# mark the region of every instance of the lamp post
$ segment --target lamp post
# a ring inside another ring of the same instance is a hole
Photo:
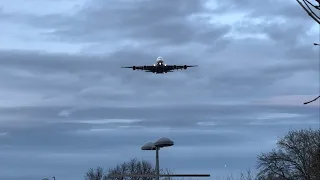
[[[156,152],[156,180],[159,180],[160,174],[159,156],[159,152],[160,148],[172,146],[174,145],[174,142],[168,138],[163,137],[157,140],[157,141],[153,143],[154,142],[149,142],[145,144],[141,147],[141,150],[155,150]]]
[[[161,178],[159,177],[210,177],[210,174],[160,174],[159,156],[159,152],[161,148],[172,146],[174,145],[174,142],[168,138],[164,137],[163,137],[154,142],[148,142],[141,147],[141,150],[155,150],[156,152],[156,175],[152,174],[114,174],[110,176],[111,178],[128,177],[154,177],[158,180]]]

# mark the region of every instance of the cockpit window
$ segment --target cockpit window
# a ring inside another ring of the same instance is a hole
[[[163,64],[163,60],[158,60],[157,63],[159,64]]]
[[[162,60],[164,59],[162,57],[158,57],[157,60],[157,61]]]
[[[157,64],[161,65],[164,64],[163,58],[159,56],[157,59]]]

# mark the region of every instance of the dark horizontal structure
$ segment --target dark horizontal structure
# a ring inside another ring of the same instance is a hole
[[[161,174],[158,176],[162,177],[210,177],[210,174]],[[131,174],[128,174],[124,175],[113,175],[107,176],[111,178],[122,177],[157,177],[157,175],[151,174],[153,175],[145,175]]]

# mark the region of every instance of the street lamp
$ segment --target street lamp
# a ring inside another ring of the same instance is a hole
[[[156,152],[156,175],[152,174],[116,174],[109,176],[114,178],[125,177],[156,177],[156,180],[159,180],[161,176],[162,177],[210,177],[210,174],[160,174],[159,159],[159,150],[164,147],[174,146],[174,142],[168,138],[164,137],[163,137],[154,142],[148,142],[141,147],[141,150],[155,150]]]
[[[153,143],[154,142],[149,142],[145,144],[141,147],[141,150],[156,150],[156,180],[159,180],[160,175],[159,160],[159,152],[160,148],[172,146],[174,145],[174,142],[168,138],[164,137],[161,138],[157,140],[157,141]]]

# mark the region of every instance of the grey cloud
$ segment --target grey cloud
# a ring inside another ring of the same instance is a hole
[[[156,42],[166,46],[172,46],[176,44],[182,45],[191,42],[198,42],[206,44],[215,50],[219,50],[222,47],[215,48],[215,41],[227,43],[230,39],[223,37],[231,31],[231,26],[224,24],[220,25],[216,23],[212,24],[208,24],[208,19],[199,18],[192,22],[188,17],[196,14],[207,13],[217,16],[223,12],[218,11],[220,7],[225,13],[239,10],[244,11],[252,10],[261,14],[245,16],[250,19],[254,16],[258,18],[262,18],[262,24],[256,25],[250,24],[250,28],[240,28],[250,33],[253,26],[259,31],[267,33],[270,37],[278,42],[285,41],[287,46],[297,39],[306,28],[310,27],[310,23],[295,18],[294,21],[292,16],[285,16],[285,24],[270,23],[270,17],[277,15],[284,15],[288,12],[296,11],[301,9],[298,4],[277,2],[277,4],[270,1],[264,1],[263,3],[252,1],[233,1],[229,0],[219,4],[217,9],[211,10],[205,8],[204,1],[187,2],[185,1],[170,2],[172,1],[163,1],[156,3],[149,1],[141,1],[133,4],[126,2],[112,1],[107,3],[103,1],[96,1],[85,5],[74,15],[69,17],[64,15],[54,14],[39,17],[25,15],[22,17],[18,18],[19,22],[26,22],[37,27],[48,29],[56,29],[46,35],[52,35],[55,40],[61,41],[65,40],[75,42],[112,42],[121,41],[125,39],[141,43],[146,43],[152,45]],[[294,14],[303,14],[303,12],[299,12]],[[274,6],[279,8],[269,9]],[[224,10],[225,5],[228,8]],[[242,19],[241,23],[245,23]]]
[[[23,22],[27,22],[27,24],[46,29],[54,29],[53,32],[45,33],[50,40],[77,42],[112,42],[121,41],[124,39],[137,42],[142,43],[170,46],[187,44],[191,42],[196,42],[210,45],[221,38],[231,30],[231,26],[227,25],[211,24],[204,21],[190,20],[190,16],[196,14],[206,12],[203,0],[189,2],[185,1],[176,1],[174,2],[165,0],[157,2],[149,1],[139,1],[132,4],[128,2],[112,1],[107,3],[103,1],[97,1],[87,4],[73,16],[66,16],[58,14],[47,15],[40,17],[29,15],[18,16],[14,21]]]
[[[263,31],[273,40],[277,42],[279,42],[283,41],[283,45],[289,46],[292,45],[290,46],[297,44],[297,41],[301,39],[306,32],[310,27],[311,26],[301,26],[301,24],[293,25],[292,24],[288,25],[286,24],[288,23],[267,23],[264,27]],[[277,44],[281,46],[282,44]]]
[[[298,60],[304,60],[304,64],[307,65],[313,66],[315,69],[317,66],[316,62],[317,63],[319,63],[319,54],[317,51],[317,50],[311,48],[309,44],[305,45],[303,45],[297,46],[291,49],[287,50],[286,55],[287,53],[288,58],[290,58],[293,62],[293,60],[297,61]],[[291,63],[294,64],[296,63]],[[313,70],[315,70],[314,68]]]
[[[255,123],[262,125],[269,122],[271,126],[279,121],[279,125],[285,122],[306,120],[316,122],[318,115],[317,107],[310,107],[306,108],[296,107],[272,106],[234,105],[229,105],[223,106],[219,105],[202,105],[191,105],[148,107],[133,107],[129,108],[121,107],[114,107],[88,108],[73,110],[72,114],[67,117],[59,116],[59,113],[70,108],[66,107],[35,107],[13,108],[2,108],[1,111],[4,117],[12,115],[12,122],[6,122],[7,125],[1,123],[2,128],[0,128],[0,132],[7,132],[12,136],[24,129],[14,129],[6,127],[16,120],[21,120],[16,123],[24,122],[30,125],[22,134],[29,133],[29,135],[42,133],[47,132],[48,139],[59,136],[64,136],[65,133],[81,130],[100,129],[110,129],[121,128],[117,130],[109,132],[115,136],[120,132],[124,131],[125,136],[130,133],[137,132],[144,127],[147,128],[165,128],[168,133],[176,131],[180,131],[197,130],[192,133],[215,133],[216,130],[219,133],[228,133],[228,131],[236,133],[243,128],[247,128]],[[136,119],[141,121],[123,124],[121,119]],[[259,120],[256,118],[271,114],[275,120],[264,119]],[[199,122],[205,122],[214,123],[214,126],[200,126],[196,124]],[[109,119],[114,119],[114,123],[97,123],[100,121],[105,121]],[[292,114],[298,117],[288,116],[284,113]],[[32,122],[36,123],[32,128]],[[120,119],[118,123],[116,119]],[[11,139],[7,139],[9,143]]]
[[[264,35],[272,41],[274,42],[274,46],[279,47],[282,49],[293,49],[297,46],[301,45],[300,42],[308,36],[308,31],[311,29],[312,25],[311,23],[295,21],[291,19],[277,20],[271,20],[265,19],[257,20],[258,22],[253,21],[249,18],[235,24],[235,28],[239,32],[247,34],[255,34]],[[310,49],[312,44],[310,41]]]
[[[267,0],[262,2],[251,0],[239,0],[241,1],[233,0],[228,0],[221,3],[222,9],[220,10],[226,13],[235,12],[248,12],[250,17],[254,18],[261,17],[269,18],[280,17],[288,18],[296,20],[301,21],[301,22],[309,18],[304,12],[296,1],[287,2],[281,1],[277,1]]]
[[[0,8],[0,19],[3,20],[7,20],[12,18],[13,17],[15,16],[9,13],[6,13],[3,9],[5,8],[1,7]]]
[[[267,91],[265,88],[277,81],[288,78],[291,74],[304,70],[316,70],[314,65],[307,63],[301,58],[306,57],[311,59],[311,55],[300,56],[296,61],[285,61],[285,54],[279,50],[272,51],[262,48],[272,47],[272,44],[261,45],[257,42],[253,41],[245,41],[250,44],[245,46],[240,42],[229,47],[227,51],[218,53],[213,58],[217,60],[210,62],[208,58],[201,58],[197,55],[179,52],[180,51],[166,55],[176,64],[199,64],[199,67],[186,71],[186,73],[177,72],[164,76],[153,76],[147,73],[139,72],[120,68],[121,66],[151,64],[151,60],[155,58],[152,53],[142,52],[138,49],[130,50],[126,49],[107,55],[98,56],[57,54],[30,52],[8,51],[2,51],[1,54],[3,58],[1,61],[3,70],[1,77],[6,84],[6,89],[21,88],[30,92],[38,91],[44,93],[44,98],[48,98],[62,95],[61,92],[66,96],[75,96],[94,101],[117,100],[150,100],[157,91],[170,101],[185,99],[186,96],[197,99],[201,99],[205,97],[195,93],[202,86],[203,95],[219,98],[224,97],[224,99],[233,98],[241,94],[256,94],[256,96],[263,96]],[[280,64],[268,65],[270,63],[270,58],[279,58],[283,59]],[[245,69],[247,62],[257,67],[250,70]],[[190,89],[188,92],[181,92],[182,87]],[[166,89],[160,89],[157,87],[171,87]],[[197,63],[192,62],[195,59],[199,59]],[[169,95],[162,93],[171,91]],[[270,57],[263,56],[262,54],[270,55]],[[291,55],[297,56],[294,51]],[[229,60],[228,65],[224,59]],[[188,77],[188,82],[183,79]],[[138,64],[136,60],[140,60]],[[186,83],[181,84],[182,81]]]
[[[22,97],[16,105],[10,107],[1,101],[0,116],[0,133],[7,133],[0,137],[0,155],[2,160],[0,166],[7,174],[0,174],[0,179],[24,178],[15,172],[21,170],[26,178],[37,179],[50,174],[70,180],[82,178],[85,171],[98,165],[109,167],[133,157],[154,160],[154,152],[141,152],[139,148],[144,142],[155,140],[163,135],[173,139],[176,144],[170,149],[161,151],[161,164],[181,172],[207,170],[214,174],[226,174],[231,168],[232,172],[254,165],[256,153],[273,148],[276,139],[290,129],[307,127],[318,128],[319,106],[279,105],[260,105],[252,103],[276,96],[311,94],[319,92],[316,86],[304,87],[308,83],[313,84],[318,83],[317,78],[308,79],[304,77],[318,73],[318,53],[299,40],[306,37],[306,32],[311,26],[307,21],[298,26],[306,16],[303,11],[290,15],[300,9],[299,5],[281,2],[277,8],[270,8],[270,1],[259,2],[251,1],[228,1],[220,2],[219,8],[233,2],[229,8],[209,10],[203,7],[204,1],[141,1],[133,3],[120,1],[89,1],[72,16],[52,14],[43,17],[26,14],[4,14],[0,11],[1,20],[23,23],[42,29],[48,37],[47,41],[56,40],[76,43],[83,42],[90,44],[84,48],[85,53],[69,54],[56,54],[41,52],[0,50],[0,64],[1,98],[11,98],[10,103]],[[163,56],[167,64],[198,64],[199,67],[185,71],[162,75],[156,75],[119,68],[123,66],[152,64],[158,55]],[[232,12],[248,12],[244,19],[237,24],[208,24],[209,19],[194,16],[201,14],[219,15]],[[270,39],[227,37],[232,31],[249,35],[263,34]],[[96,49],[105,53],[98,55],[90,55],[86,53]],[[275,23],[276,16],[283,18],[289,24]],[[256,20],[260,18],[266,22],[260,24],[247,21],[248,18]],[[141,120],[129,123],[120,122],[129,119]],[[23,101],[30,102],[31,106],[25,106]],[[296,83],[295,88],[289,88],[292,83]],[[224,164],[230,165],[230,169],[225,169]],[[133,41],[132,45],[120,45]],[[110,119],[117,122],[105,123]],[[38,98],[35,104],[33,98]]]
[[[257,34],[261,34],[265,35],[269,38],[275,43],[274,47],[275,46],[281,47],[281,49],[288,49],[292,52],[295,47],[300,45],[300,42],[308,36],[308,32],[314,24],[313,20],[308,21],[309,18],[304,12],[297,2],[281,2],[267,1],[261,2],[249,0],[241,1],[237,1],[229,0],[223,2],[221,6],[225,6],[226,8],[221,8],[222,12],[226,14],[230,13],[243,12],[247,14],[240,20],[236,22],[233,26],[236,32],[253,35]],[[313,44],[310,42],[310,46]]]

